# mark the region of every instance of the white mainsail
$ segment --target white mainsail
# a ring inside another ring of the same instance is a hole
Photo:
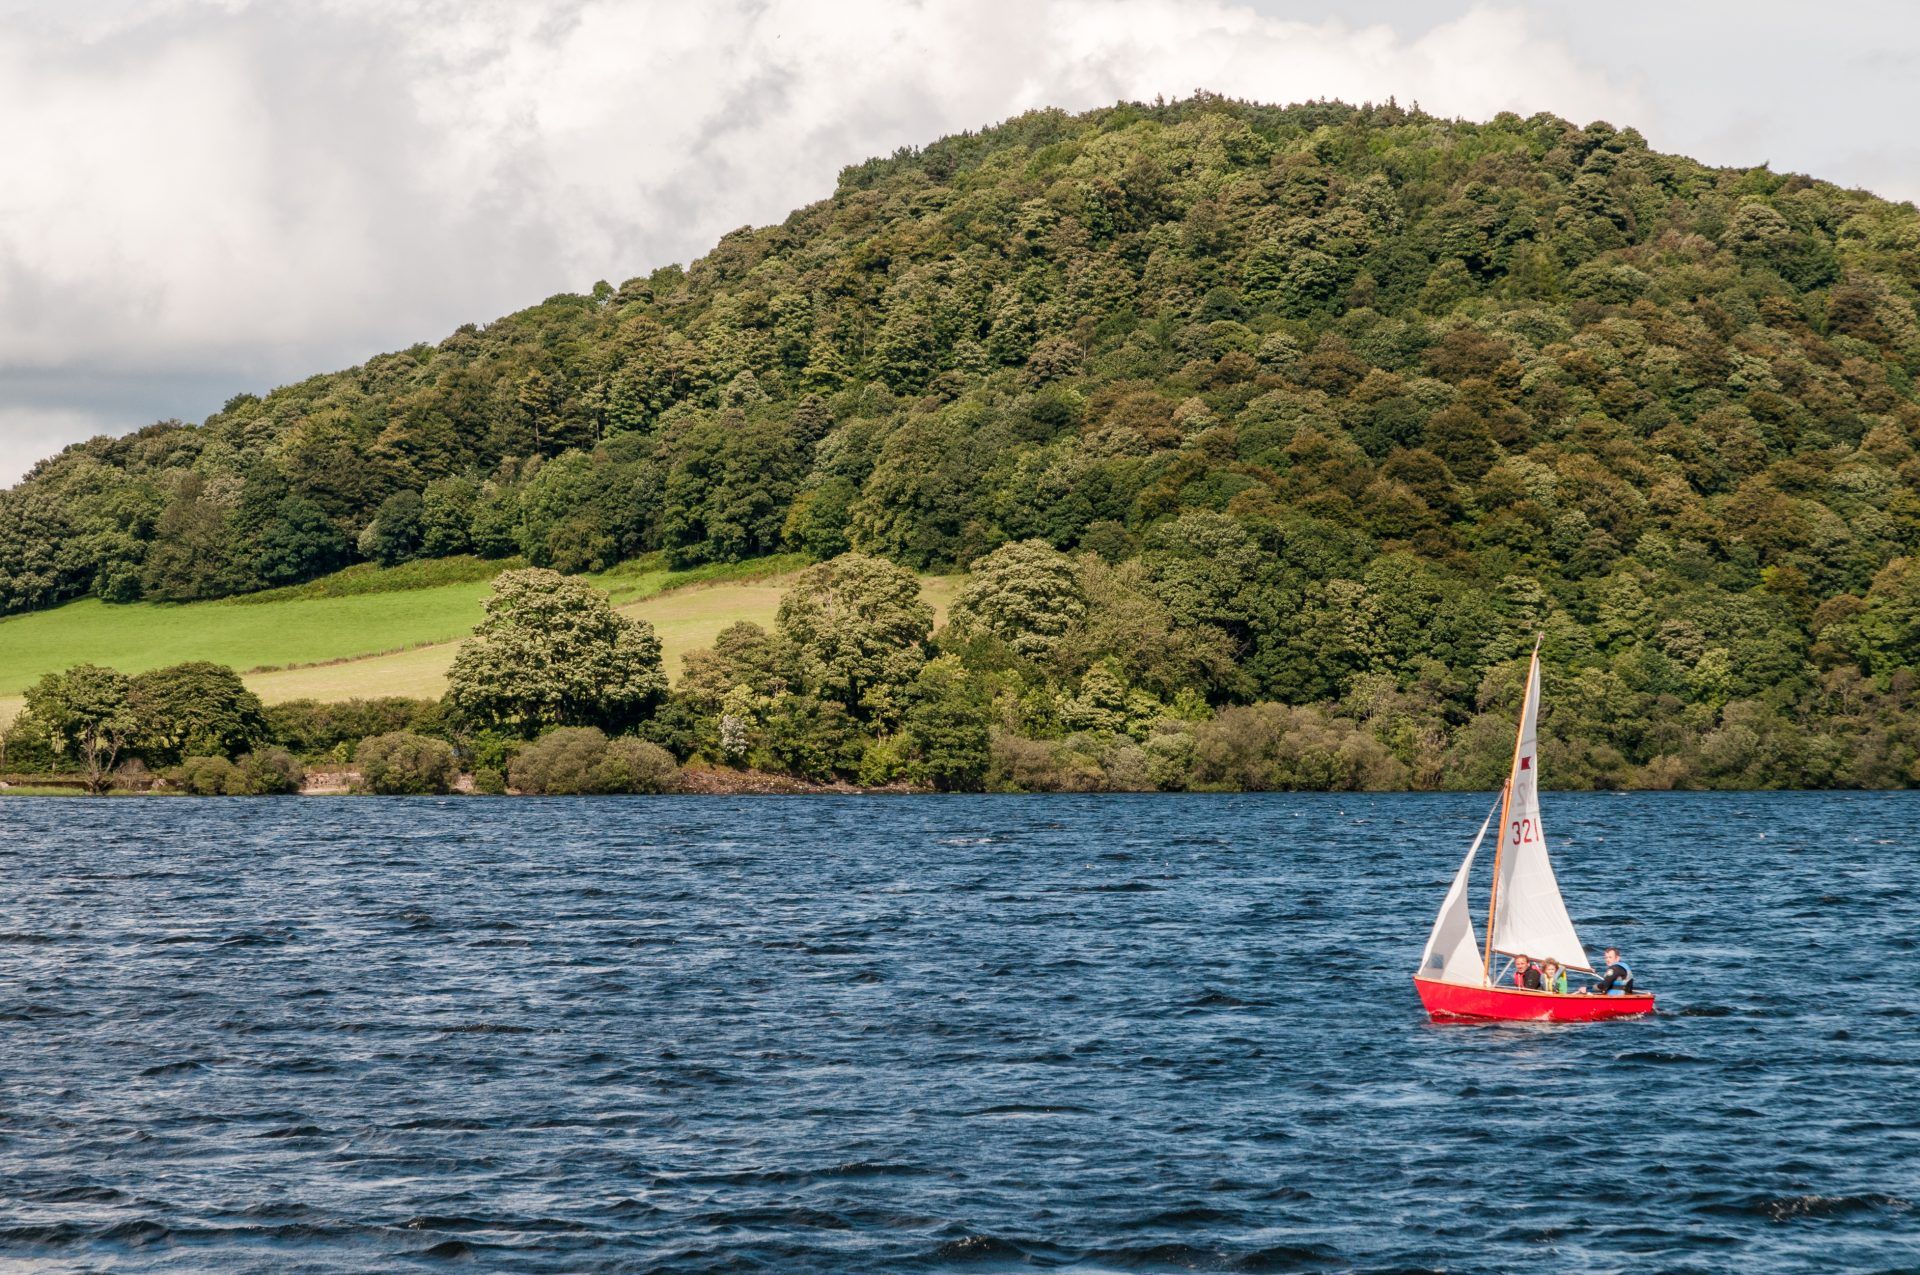
[[[1537,722],[1539,703],[1539,657],[1537,646],[1530,664],[1515,756],[1509,782],[1508,799],[1496,874],[1494,912],[1491,922],[1492,949],[1508,955],[1526,954],[1537,961],[1552,958],[1570,970],[1591,971],[1587,955],[1567,913],[1548,855],[1541,824],[1537,778]]]
[[[1497,805],[1489,814],[1456,873],[1431,932],[1416,977],[1459,984],[1480,985],[1484,978],[1483,960],[1469,910],[1467,894],[1469,874],[1476,855],[1498,811]]]

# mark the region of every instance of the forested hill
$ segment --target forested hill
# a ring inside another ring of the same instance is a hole
[[[198,428],[169,423],[68,449],[0,498],[0,606],[17,612],[74,597],[194,599],[288,583],[355,561],[480,552],[581,571],[658,548],[680,565],[798,549],[824,558],[853,547],[920,568],[967,564],[1005,542],[1033,539],[1129,566],[1172,635],[1202,633],[1231,659],[1133,675],[1165,696],[1182,679],[1212,702],[1337,700],[1374,675],[1470,711],[1482,677],[1542,625],[1560,666],[1588,670],[1595,714],[1623,711],[1636,695],[1705,730],[1731,701],[1764,701],[1779,712],[1863,712],[1861,696],[1906,696],[1920,651],[1920,402],[1920,218],[1912,207],[1769,170],[1722,170],[1650,151],[1634,130],[1505,115],[1483,125],[1332,103],[1273,108],[1204,97],[1163,106],[1039,113],[845,170],[832,196],[767,229],[735,231],[695,264],[550,300],[494,323],[255,397],[242,394]]]

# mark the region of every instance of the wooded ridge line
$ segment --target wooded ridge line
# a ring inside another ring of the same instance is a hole
[[[887,705],[793,660],[791,634],[741,634],[714,657],[752,696],[751,713],[721,712],[704,684],[663,690],[641,725],[678,758],[716,755],[723,717],[749,722],[746,757],[773,735],[841,740],[791,749],[783,770],[848,778],[902,740],[930,667],[963,691],[991,741],[971,784],[1202,785],[1210,755],[1229,786],[1476,785],[1530,635],[1546,632],[1546,716],[1559,783],[1897,786],[1917,782],[1920,549],[1920,213],[1806,177],[1709,167],[1649,150],[1634,130],[1507,114],[1481,124],[1335,102],[1276,108],[1207,97],[1079,114],[1043,111],[845,170],[833,195],[772,227],[733,233],[695,264],[559,297],[491,324],[259,396],[241,395],[199,427],[168,423],[70,448],[0,497],[0,607],[19,612],[80,596],[188,600],[298,583],[351,563],[475,553],[581,573],[657,550],[681,566],[785,552],[973,573],[946,629],[918,635]]]

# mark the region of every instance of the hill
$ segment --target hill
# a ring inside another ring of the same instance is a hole
[[[1511,683],[1510,662],[1535,630],[1546,630],[1561,731],[1585,750],[1568,770],[1584,782],[1912,782],[1920,735],[1909,700],[1920,656],[1919,213],[1803,176],[1709,167],[1651,150],[1633,129],[1508,115],[1480,124],[1338,102],[1274,108],[1204,97],[1173,104],[1034,114],[846,170],[832,195],[772,227],[731,233],[698,263],[550,300],[489,325],[228,405],[199,427],[169,423],[68,449],[0,498],[0,606],[18,612],[88,595],[115,602],[201,599],[298,582],[362,557],[387,562],[470,553],[593,572],[648,551],[681,568],[784,552],[881,554],[920,570],[965,567],[1004,543],[1027,540],[1120,566],[1101,621],[1058,665],[1018,672],[1071,699],[1103,660],[1122,687],[1170,705],[1184,691],[1213,709],[1258,701],[1325,705],[1372,730],[1406,762],[1465,745]],[[1007,727],[1044,734],[1064,724],[1003,686]]]

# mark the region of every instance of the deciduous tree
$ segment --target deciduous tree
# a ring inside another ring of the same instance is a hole
[[[583,582],[544,568],[504,572],[495,579],[491,595],[484,603],[485,617],[457,652],[449,673],[448,704],[465,720],[483,726],[514,730],[529,736],[556,725],[626,729],[643,719],[667,690],[659,643],[650,624],[615,613],[605,595]]]
[[[864,717],[892,721],[904,707],[903,694],[926,660],[925,644],[931,631],[932,611],[920,597],[919,581],[912,573],[884,559],[850,553],[805,569],[782,600],[777,617],[778,631],[788,645],[797,680],[808,691]]]
[[[83,663],[64,672],[45,675],[26,692],[24,714],[33,730],[45,736],[57,751],[73,758],[84,768],[88,790],[96,795],[109,789],[114,764],[135,733],[138,720],[132,708],[129,679],[114,669]]]

